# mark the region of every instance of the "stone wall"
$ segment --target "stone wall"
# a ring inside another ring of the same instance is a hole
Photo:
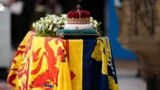
[[[10,66],[11,58],[11,52],[10,37],[10,13],[8,9],[7,11],[6,7],[4,11],[0,11],[0,68],[4,67],[7,68]]]

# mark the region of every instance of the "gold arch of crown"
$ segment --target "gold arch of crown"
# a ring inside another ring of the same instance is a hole
[[[75,7],[77,8],[77,13],[78,11],[80,18],[81,16],[81,11],[80,13],[81,5],[79,4]]]

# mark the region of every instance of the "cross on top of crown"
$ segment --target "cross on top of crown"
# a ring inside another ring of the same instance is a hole
[[[81,7],[79,3],[76,7],[78,11],[79,11]]]

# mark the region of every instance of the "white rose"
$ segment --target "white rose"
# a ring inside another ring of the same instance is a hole
[[[51,31],[53,26],[53,24],[50,25],[48,30]]]

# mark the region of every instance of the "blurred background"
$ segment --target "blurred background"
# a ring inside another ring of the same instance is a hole
[[[75,7],[79,2],[84,10],[85,9],[90,11],[92,16],[100,22],[102,22],[101,27],[103,31],[103,36],[109,37],[111,44],[114,61],[115,61],[116,69],[118,75],[118,79],[120,90],[160,90],[160,81],[159,77],[160,73],[160,42],[160,38],[159,40],[160,34],[160,0],[0,0],[0,60],[0,90],[9,90],[9,88],[6,84],[6,80],[8,72],[12,59],[19,44],[22,40],[26,34],[31,28],[31,24],[35,21],[47,14],[59,14],[66,13],[71,10],[75,9]]]

